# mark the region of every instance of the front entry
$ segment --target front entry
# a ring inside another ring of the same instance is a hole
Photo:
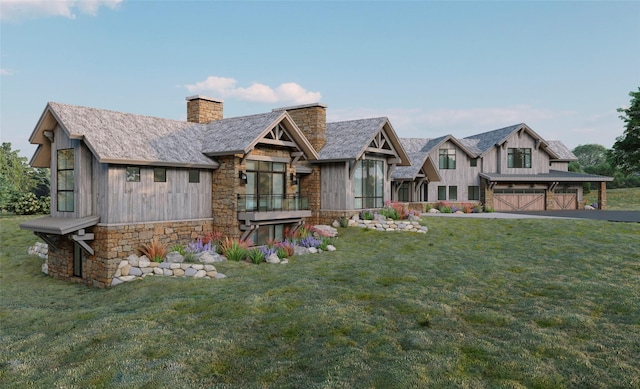
[[[545,210],[545,190],[529,189],[494,189],[494,211],[540,211]]]

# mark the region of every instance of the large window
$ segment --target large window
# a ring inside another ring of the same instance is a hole
[[[276,224],[274,225],[269,225],[259,226],[257,230],[250,235],[249,238],[255,245],[264,245],[270,242],[275,241],[280,241],[284,240],[284,224]]]
[[[283,201],[285,193],[285,177],[286,165],[282,162],[247,160],[246,165],[247,184],[246,185],[246,209],[257,209],[261,211],[265,211],[278,210],[283,208]]]
[[[456,169],[456,153],[455,149],[439,149],[439,169]]]
[[[62,149],[57,151],[57,210],[60,212],[74,212],[74,149]]]
[[[480,187],[478,186],[469,186],[468,189],[468,200],[473,201],[475,200],[476,201],[480,199]]]
[[[379,160],[360,160],[355,167],[354,190],[355,195],[354,202],[355,209],[376,208],[381,208],[384,204],[384,162]]]
[[[532,159],[531,148],[509,148],[507,156],[507,164],[508,168],[531,168],[531,161]]]

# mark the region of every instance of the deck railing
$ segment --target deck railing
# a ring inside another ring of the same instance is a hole
[[[295,195],[238,195],[238,212],[261,212],[284,211],[310,210],[308,198]]]

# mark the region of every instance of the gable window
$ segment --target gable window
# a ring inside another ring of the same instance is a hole
[[[477,167],[478,158],[471,158],[470,161],[470,167]]]
[[[508,168],[531,168],[531,159],[532,161],[531,152],[531,148],[509,148],[507,155],[507,164]]]
[[[188,182],[191,183],[199,183],[200,181],[200,171],[197,169],[189,169],[188,174],[189,177]]]
[[[154,168],[154,182],[166,182],[166,168]]]
[[[437,199],[440,201],[442,201],[446,200],[446,186],[438,186],[438,195]]]
[[[456,201],[457,199],[457,186],[449,186],[449,200],[452,201]]]
[[[469,186],[468,189],[468,200],[479,200],[480,196],[480,187],[478,186]]]
[[[62,212],[74,212],[74,149],[62,149],[57,151],[57,211]]]
[[[251,160],[246,160],[246,173],[247,177],[246,190],[246,210],[268,211],[281,210],[283,206],[283,200],[285,196],[285,177],[286,165],[282,162],[278,162]]]
[[[127,167],[126,174],[126,181],[129,182],[140,182],[140,167]]]
[[[456,169],[456,153],[455,149],[439,149],[439,169]]]
[[[355,167],[354,188],[354,206],[356,209],[373,208],[379,208],[383,207],[384,201],[384,168],[383,161],[379,160],[360,160]]]

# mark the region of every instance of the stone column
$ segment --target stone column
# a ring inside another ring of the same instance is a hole
[[[598,209],[602,210],[606,210],[607,203],[606,192],[606,182],[601,182],[599,183],[598,196]]]

